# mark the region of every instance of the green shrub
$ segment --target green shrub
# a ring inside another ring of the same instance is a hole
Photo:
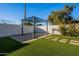
[[[63,23],[60,27],[60,32],[61,30],[62,35],[71,36],[78,36],[79,34],[79,33],[77,33],[75,26],[75,24],[68,24],[68,26],[64,24]]]
[[[60,26],[60,30],[62,35],[66,35],[66,29],[64,24],[63,24],[61,25]]]

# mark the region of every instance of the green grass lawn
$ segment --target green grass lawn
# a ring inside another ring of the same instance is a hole
[[[25,46],[15,51],[8,54],[8,56],[79,56],[79,46],[73,45],[67,43],[56,42],[49,39],[45,39],[45,38],[41,39],[28,43],[30,45]],[[48,36],[48,37],[53,37],[53,36]],[[58,37],[58,36],[54,36],[54,37]],[[62,38],[63,38],[63,35]],[[60,37],[60,36],[59,36]],[[47,38],[47,37],[46,37]],[[66,37],[67,38],[67,37]],[[26,43],[25,43],[26,44]]]
[[[71,37],[59,35],[50,35],[46,37],[35,41],[29,43],[25,43],[23,44],[19,42],[18,42],[15,40],[9,37],[0,38],[0,53],[8,53],[9,54],[4,54],[2,55],[12,56],[79,56],[79,46],[73,45],[67,43],[63,43],[56,41],[49,40],[55,38],[61,38],[61,39],[65,38],[70,40],[71,39],[75,40],[79,40],[79,37]],[[46,38],[51,38],[49,39]],[[0,54],[1,55],[3,54]]]
[[[58,35],[51,35],[47,36],[52,38],[50,39],[57,38],[63,39],[74,40],[79,40],[79,36],[75,37],[77,36],[70,37],[72,36],[68,36]],[[47,38],[47,37],[46,36],[46,38]]]
[[[15,51],[15,50],[20,48],[24,45],[22,44],[21,43],[16,41],[16,40],[11,39],[13,38],[6,37],[2,37],[4,38],[0,38],[0,55],[6,55],[4,54],[9,53]]]

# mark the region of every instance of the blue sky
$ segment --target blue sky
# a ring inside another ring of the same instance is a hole
[[[31,16],[35,16],[45,19],[49,18],[48,17],[49,14],[50,16],[51,11],[58,10],[58,9],[62,9],[64,7],[64,3],[27,3],[26,5],[26,9],[27,17]],[[0,19],[11,20],[9,21],[20,23],[21,19],[25,18],[24,17],[24,4],[22,3],[3,3],[5,4],[1,3],[0,4]],[[72,15],[74,18],[78,18],[79,16],[79,4],[76,4],[76,7],[73,12]],[[70,5],[72,4],[67,4]]]
[[[12,23],[20,23],[20,20],[23,19],[24,15],[23,16],[24,12],[24,4],[16,3],[11,4],[13,3],[3,3],[5,4],[1,3],[0,4],[0,19],[3,19],[8,20]]]
[[[62,9],[64,7],[64,3],[48,3],[44,4],[46,3],[40,4],[36,3],[38,4],[27,4],[27,16],[33,16],[31,15],[37,16],[44,19],[47,19],[48,15],[50,15],[51,11]],[[76,4],[76,7],[73,11],[72,16],[76,17],[75,18],[79,17],[79,4]],[[67,5],[73,5],[71,3]]]

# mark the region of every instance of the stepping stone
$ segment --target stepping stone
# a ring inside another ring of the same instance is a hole
[[[79,41],[73,40],[72,40],[68,43],[70,44],[79,45]]]
[[[78,45],[79,45],[79,43],[69,42],[69,44]]]
[[[58,41],[60,42],[67,43],[68,39],[62,39],[60,40]]]
[[[54,37],[47,37],[44,39],[52,39]]]
[[[79,41],[75,40],[70,40],[70,42],[79,43]]]
[[[43,36],[37,38],[41,39],[39,38],[45,38],[47,35]]]
[[[55,38],[50,40],[56,41],[60,40],[58,39],[60,38]]]

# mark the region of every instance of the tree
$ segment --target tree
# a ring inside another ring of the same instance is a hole
[[[71,31],[72,32],[74,32],[74,28],[75,30],[74,25],[70,25],[71,21],[73,21],[73,16],[72,18],[71,13],[74,11],[72,10],[76,7],[74,5],[68,6],[70,5],[64,5],[64,8],[56,11],[51,12],[51,15],[48,16],[48,20],[50,24],[59,25],[60,27],[61,32],[64,36],[65,35],[67,34],[67,30],[70,34],[68,35],[72,35]],[[67,26],[66,28],[67,24],[69,24],[68,27],[69,25],[68,29]]]
[[[51,15],[48,16],[48,20],[50,24],[58,25],[62,23],[63,25],[65,23],[73,20],[73,17],[71,15],[72,12],[75,7],[73,6],[75,5],[68,6],[70,5],[65,5],[63,9],[51,12]]]

